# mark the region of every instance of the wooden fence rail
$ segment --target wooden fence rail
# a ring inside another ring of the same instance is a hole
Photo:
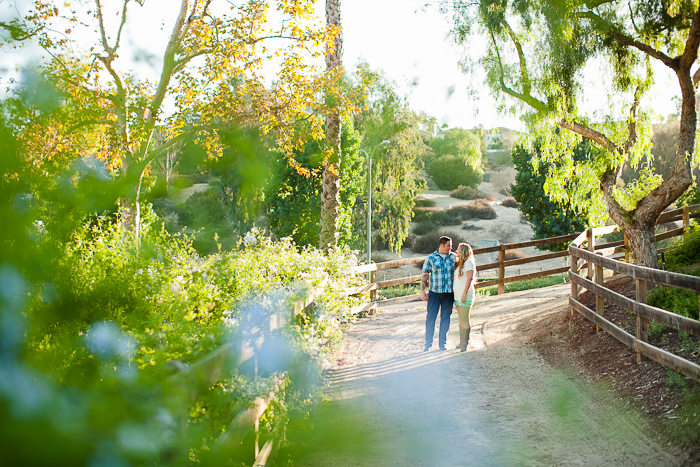
[[[638,363],[647,357],[684,374],[700,382],[700,366],[694,363],[649,344],[647,326],[651,320],[696,336],[700,336],[700,321],[676,314],[647,304],[647,286],[649,282],[700,293],[700,278],[646,267],[629,264],[629,255],[626,254],[627,263],[608,257],[624,249],[621,245],[628,245],[627,239],[617,245],[606,244],[603,249],[595,250],[595,238],[609,232],[610,228],[588,229],[573,240],[568,249],[571,256],[571,266],[569,275],[571,282],[571,296],[569,300],[572,314],[575,310],[594,323],[597,330],[602,329],[627,346],[635,350]],[[700,205],[694,205],[666,213],[659,218],[659,222],[683,220],[683,228],[673,230],[657,235],[656,241],[683,234],[690,228],[690,219],[700,217]],[[606,299],[624,310],[637,316],[636,336],[631,335],[604,318],[604,305]],[[633,278],[636,283],[636,296],[633,300],[604,287],[604,273],[606,269],[615,273]],[[589,309],[578,301],[579,287],[584,288],[596,295],[596,311]],[[578,260],[585,261],[588,266],[588,277],[579,276]],[[588,242],[588,250],[581,248],[584,242]],[[595,282],[592,274],[595,270]]]

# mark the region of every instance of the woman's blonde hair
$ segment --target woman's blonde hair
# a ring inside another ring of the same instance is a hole
[[[459,243],[457,250],[457,260],[455,264],[455,268],[459,270],[458,273],[458,277],[460,277],[464,274],[463,269],[465,262],[470,258],[475,264],[474,255],[472,248],[469,244],[465,243]]]

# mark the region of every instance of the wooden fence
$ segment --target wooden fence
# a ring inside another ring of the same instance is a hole
[[[648,324],[650,320],[696,336],[700,336],[700,322],[647,304],[647,287],[649,282],[700,293],[700,278],[676,273],[629,264],[629,253],[626,248],[627,239],[613,244],[605,244],[603,249],[595,250],[595,238],[616,230],[617,226],[590,229],[581,234],[570,244],[571,264],[569,275],[571,282],[571,296],[569,300],[572,315],[576,310],[596,325],[596,330],[602,329],[618,340],[636,351],[638,364],[647,357],[684,374],[700,382],[700,366],[673,354],[648,344]],[[659,219],[659,223],[683,220],[683,228],[672,230],[656,236],[657,241],[683,234],[690,227],[690,219],[700,217],[700,204],[665,213]],[[605,299],[625,310],[635,314],[637,318],[635,337],[604,318]],[[628,276],[636,281],[636,296],[633,300],[604,287],[605,269],[615,273]],[[578,301],[580,286],[596,294],[596,310],[591,310]],[[579,274],[579,260],[586,261],[588,270],[587,278]],[[609,256],[622,252],[625,253],[625,261],[619,261]],[[587,241],[587,249],[580,248]]]
[[[183,440],[182,446],[187,446],[186,438],[187,428],[187,407],[218,381],[233,370],[247,363],[253,365],[253,370],[257,376],[257,362],[256,349],[263,344],[259,338],[254,343],[246,340],[232,340],[213,351],[190,365],[185,365],[180,362],[169,362],[171,368],[177,372],[169,377],[166,386],[172,396],[174,412],[180,414],[180,435]],[[259,397],[252,401],[247,408],[238,413],[233,419],[224,433],[219,436],[207,455],[221,459],[226,459],[240,448],[242,442],[251,432],[255,434],[254,449],[250,458],[254,460],[253,466],[263,466],[269,463],[279,444],[279,433],[265,442],[261,449],[259,445],[259,421],[279,392],[279,380],[265,397]],[[294,320],[296,316],[312,306],[316,297],[323,294],[325,282],[318,287],[309,291],[304,298],[293,303],[291,313],[279,312],[268,317],[263,326],[271,332],[282,328]],[[188,453],[177,453],[181,459],[187,459]]]

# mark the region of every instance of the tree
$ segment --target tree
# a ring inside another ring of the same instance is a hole
[[[368,64],[361,64],[358,76],[371,76],[372,82],[366,89],[366,94],[358,100],[357,109],[354,113],[355,126],[362,136],[362,147],[372,154],[372,195],[373,227],[378,229],[377,235],[382,243],[394,251],[400,251],[403,244],[409,233],[409,223],[412,218],[416,195],[425,187],[421,173],[422,159],[429,151],[425,141],[433,133],[424,131],[434,124],[434,120],[422,114],[418,114],[411,110],[405,97],[398,94],[394,83],[384,77],[381,72],[370,71]],[[365,208],[354,211],[355,224],[366,228],[366,213],[367,199],[366,195],[361,198]],[[387,140],[390,144],[380,144]]]
[[[459,128],[455,128],[447,131],[440,137],[431,138],[430,145],[435,158],[427,162],[427,172],[440,189],[447,190],[454,190],[460,185],[476,188],[481,181],[484,172],[483,168],[485,143],[481,130],[472,131]]]
[[[573,206],[585,201],[592,195],[604,197],[608,213],[628,237],[637,263],[658,268],[653,226],[661,212],[681,196],[691,183],[691,163],[695,154],[696,112],[696,95],[700,72],[690,73],[697,59],[700,42],[700,13],[696,2],[663,1],[579,0],[564,3],[557,0],[532,1],[484,0],[470,2],[458,0],[450,3],[454,22],[453,33],[458,43],[467,43],[472,33],[481,33],[489,40],[489,49],[479,62],[486,70],[488,84],[497,96],[511,98],[529,110],[527,117],[532,129],[542,134],[541,145],[542,157],[549,160],[558,159],[562,162],[551,171],[544,188],[556,200],[570,200]],[[626,160],[635,168],[648,158],[651,138],[650,113],[643,107],[643,99],[652,82],[652,65],[654,60],[672,70],[677,78],[682,97],[678,146],[671,176],[663,177],[649,169],[633,182],[622,187],[617,184]],[[578,103],[584,90],[585,66],[595,60],[608,66],[612,77],[609,92],[625,103],[629,114],[610,114],[598,125],[579,113]],[[601,149],[591,161],[578,165],[573,165],[573,149],[586,137]],[[565,181],[573,176],[581,178],[593,191],[574,193],[564,191]],[[569,131],[554,137],[552,123]]]
[[[320,248],[326,251],[337,242],[337,231],[339,200],[339,168],[341,164],[341,140],[342,122],[338,107],[339,102],[330,90],[326,96],[329,112],[326,117],[326,127],[327,153],[323,171],[323,183],[319,238]],[[337,79],[342,73],[342,29],[340,0],[326,0],[326,18],[328,28],[334,32],[333,42],[328,44],[326,54],[326,71],[328,75]]]
[[[534,233],[533,239],[541,239],[572,234],[583,230],[596,223],[595,219],[590,218],[595,213],[592,209],[584,210],[575,210],[569,203],[553,201],[546,193],[544,187],[549,171],[549,166],[558,162],[540,163],[536,170],[532,162],[541,156],[540,147],[536,144],[533,152],[523,145],[516,145],[510,153],[516,170],[515,183],[511,188],[512,195],[520,204],[519,209],[526,217],[533,229]],[[574,160],[578,163],[591,159],[591,143],[585,139],[576,149],[574,153]],[[567,249],[568,243],[546,245],[540,248],[557,252]]]
[[[321,222],[322,165],[324,154],[324,141],[313,140],[306,143],[302,151],[293,155],[300,167],[293,167],[288,164],[285,155],[278,150],[276,159],[272,165],[272,174],[265,189],[265,203],[267,210],[267,219],[271,230],[278,238],[291,237],[298,246],[317,245],[319,241]],[[351,120],[342,124],[341,147],[343,155],[340,166],[339,180],[338,241],[341,245],[356,246],[358,238],[362,238],[364,230],[353,223],[353,212],[366,212],[357,206],[357,198],[364,190],[366,179],[363,175],[364,158],[358,150],[360,137]]]
[[[22,138],[39,166],[57,159],[74,159],[85,154],[92,154],[108,163],[112,171],[133,182],[122,200],[122,219],[138,230],[143,177],[151,163],[184,141],[194,141],[206,150],[207,156],[216,158],[224,151],[219,132],[249,123],[258,124],[263,133],[275,132],[281,146],[288,149],[294,146],[287,130],[299,119],[309,119],[320,131],[320,123],[314,115],[309,116],[306,110],[315,108],[315,93],[323,79],[304,59],[321,55],[317,50],[327,37],[326,29],[313,27],[312,0],[267,2],[259,0],[245,0],[237,5],[215,0],[181,0],[163,56],[158,81],[150,82],[120,68],[119,56],[129,30],[133,1],[123,0],[117,10],[97,0],[86,11],[74,12],[73,18],[59,20],[53,2],[37,2],[25,21],[38,27],[33,39],[47,51],[51,59],[39,67],[61,93],[61,106],[52,113],[34,113],[21,116],[14,123],[23,130]],[[280,67],[275,84],[271,87],[265,85],[259,69],[276,58]],[[88,55],[83,55],[68,41],[82,29],[81,36],[94,40]],[[286,40],[286,46],[269,50],[265,44],[270,39]],[[163,144],[153,145],[157,129],[165,130]],[[272,21],[269,12],[271,5],[277,12],[278,22]],[[53,28],[39,28],[52,18],[56,20]],[[166,113],[165,100],[171,100],[175,109]],[[152,34],[161,26],[154,22]]]

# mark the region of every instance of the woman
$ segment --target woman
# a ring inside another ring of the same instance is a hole
[[[457,249],[457,259],[453,276],[453,288],[455,303],[458,312],[460,333],[460,343],[458,347],[462,352],[466,351],[468,343],[470,330],[470,322],[469,313],[474,300],[475,292],[475,286],[477,274],[473,251],[470,245],[464,243],[460,243]]]

